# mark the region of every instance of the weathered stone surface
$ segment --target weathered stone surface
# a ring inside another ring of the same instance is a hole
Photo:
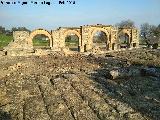
[[[7,51],[7,55],[13,56],[32,55],[33,47],[33,41],[32,41],[35,36],[41,34],[47,36],[49,39],[49,48],[53,51],[67,51],[63,48],[67,48],[67,46],[65,44],[65,39],[68,35],[72,35],[74,34],[79,37],[78,46],[78,51],[81,52],[88,52],[90,51],[94,53],[102,53],[102,51],[113,50],[117,50],[120,43],[119,36],[126,34],[129,36],[129,47],[134,48],[132,47],[136,47],[137,48],[139,45],[138,30],[135,28],[120,28],[118,29],[110,25],[88,25],[86,26],[82,26],[77,28],[73,27],[69,28],[65,27],[62,27],[56,30],[48,31],[44,29],[37,29],[33,31],[30,33],[26,31],[17,31],[13,32],[13,35],[14,39],[8,46],[3,49],[6,51]],[[93,38],[96,32],[98,32],[101,31],[105,33],[108,39],[105,41],[106,45],[104,50],[102,50],[96,45],[94,46]],[[39,54],[38,55],[47,54],[45,51],[41,52],[38,50],[37,49],[35,55]]]
[[[5,74],[0,79],[0,118],[16,120],[18,119],[49,120],[102,120],[120,120],[131,119],[140,120],[158,120],[160,112],[159,87],[160,81],[158,77],[152,77],[135,75],[137,71],[142,69],[142,66],[134,66],[130,64],[127,64],[127,61],[114,57],[105,57],[105,54],[103,55],[90,54],[89,56],[78,54],[70,54],[66,56],[62,53],[51,53],[53,54],[39,56],[17,57],[6,56],[0,57],[0,75]],[[121,79],[113,80],[106,79],[106,70],[110,71],[118,68],[124,69],[130,69],[128,70],[135,74],[127,78],[123,77]],[[157,56],[160,55],[155,52],[151,53]],[[126,54],[123,50],[124,54]]]
[[[0,56],[4,56],[5,55],[5,51],[0,51]]]

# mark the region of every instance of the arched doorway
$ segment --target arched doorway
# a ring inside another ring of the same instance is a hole
[[[119,48],[129,48],[130,46],[130,42],[129,35],[126,33],[122,33],[124,34],[120,34],[119,37]]]
[[[109,46],[109,44],[108,40],[109,42],[108,37],[106,33],[106,32],[99,30],[98,30],[94,32],[93,35],[92,39],[93,41],[93,48],[95,46],[101,48],[99,49],[103,51],[104,50],[108,50]]]
[[[80,49],[80,47],[81,43],[80,45],[81,38],[80,34],[76,31],[74,30],[70,30],[66,32],[65,32],[64,36],[65,42],[65,48],[66,46],[69,50],[74,51],[78,51],[79,53]]]
[[[45,35],[41,34],[37,34],[37,35],[33,37],[32,42],[33,40],[33,47],[36,49],[50,49],[50,43],[49,38]]]
[[[33,45],[34,48],[49,49],[53,46],[52,43],[52,39],[51,34],[46,30],[42,29],[39,29],[32,31],[30,35],[29,42],[29,43]]]

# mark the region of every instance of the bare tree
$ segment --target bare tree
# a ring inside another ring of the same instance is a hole
[[[141,36],[145,38],[150,35],[151,31],[151,25],[148,24],[150,23],[145,23],[141,25]]]
[[[94,37],[93,41],[96,43],[106,43],[107,41],[107,36],[104,32],[100,31],[98,32],[97,33]]]
[[[141,38],[147,45],[149,48],[152,44],[152,46],[156,46],[155,49],[157,47],[159,42],[160,42],[160,25],[158,26],[151,25],[147,23],[145,23],[141,25]]]
[[[124,28],[134,28],[135,26],[135,25],[134,21],[128,19],[128,20],[121,21],[121,22],[116,24],[117,27]]]

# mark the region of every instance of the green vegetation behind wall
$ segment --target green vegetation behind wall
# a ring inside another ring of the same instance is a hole
[[[4,34],[0,34],[0,49],[1,49],[6,46],[13,40],[13,36],[9,36]]]
[[[49,46],[49,40],[45,40],[37,39],[33,39],[33,46]]]

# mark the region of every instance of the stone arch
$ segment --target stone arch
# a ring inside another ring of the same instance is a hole
[[[124,35],[124,36],[128,36],[128,47],[132,46],[131,45],[131,36],[130,31],[129,31],[125,29],[126,30],[121,30],[118,34],[118,48],[120,48],[120,43],[121,45],[120,41],[120,37]]]
[[[121,30],[118,34],[118,37],[124,34],[127,34],[130,38],[131,36],[129,31],[122,30],[122,32]]]
[[[90,34],[90,38],[88,42],[89,42],[89,45],[92,49],[93,45],[93,38],[96,32],[101,31],[99,32],[104,32],[105,33],[107,37],[107,41],[106,41],[108,45],[107,45],[109,49],[110,39],[109,40],[110,36],[109,33],[106,29],[102,28],[96,28],[94,29],[93,30]]]
[[[41,34],[47,36],[49,39],[50,47],[53,47],[52,43],[53,45],[52,37],[50,32],[44,29],[35,29],[37,30],[33,30],[30,34],[29,41],[29,43],[33,44],[32,39],[33,41],[33,39],[36,35],[40,35]]]
[[[125,34],[129,36],[129,43],[131,43],[131,39],[130,41],[131,36],[130,32],[126,30],[121,30],[118,34],[118,38],[123,35],[125,35]]]
[[[80,47],[82,43],[81,40],[81,35],[78,31],[74,30],[66,30],[68,31],[64,32],[63,39],[65,44],[65,38],[68,36],[66,35],[72,34],[76,34],[74,35],[78,36],[79,40],[79,45]]]
[[[109,33],[106,29],[102,28],[95,28],[91,33],[90,37],[91,35],[91,39],[93,39],[94,34],[99,31],[103,32],[107,35],[108,41],[109,39]]]

